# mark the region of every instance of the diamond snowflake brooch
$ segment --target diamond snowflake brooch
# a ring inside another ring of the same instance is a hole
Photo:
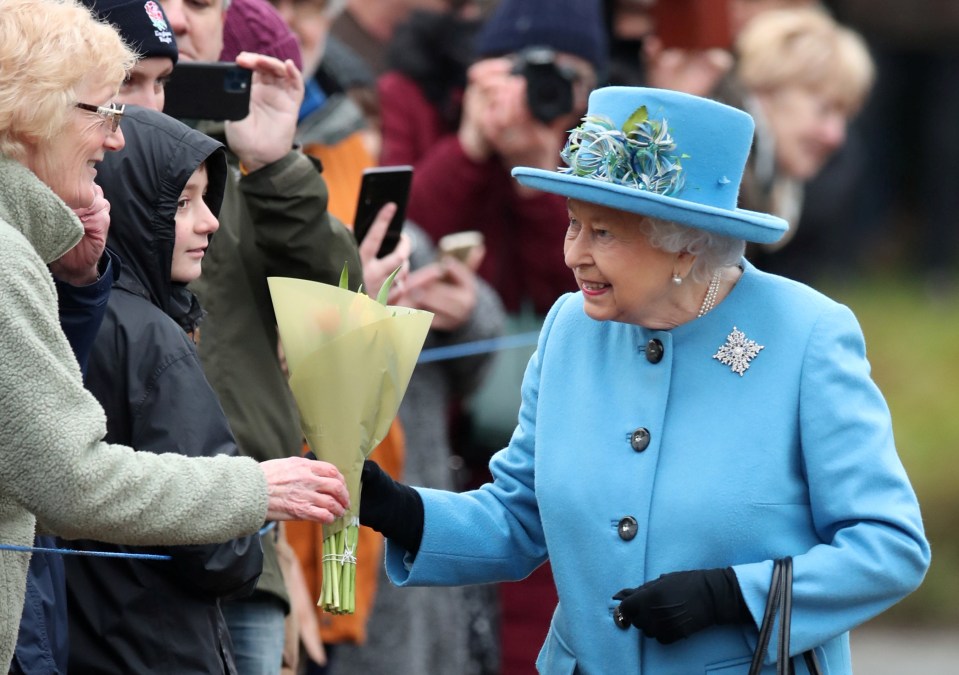
[[[752,340],[746,338],[745,334],[734,326],[732,332],[727,336],[726,341],[712,357],[718,360],[723,364],[730,366],[731,370],[742,377],[745,371],[750,367],[750,363],[764,347]]]

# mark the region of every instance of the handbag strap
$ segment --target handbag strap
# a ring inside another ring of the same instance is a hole
[[[779,616],[779,632],[777,650],[777,675],[792,675],[794,671],[789,654],[791,627],[792,599],[792,584],[793,578],[791,557],[786,557],[775,561],[765,610],[759,633],[759,638],[749,670],[749,675],[760,675],[764,658],[777,616]],[[803,653],[803,658],[810,675],[823,675],[815,651],[811,649]]]
[[[767,650],[775,618],[778,613],[781,599],[780,594],[780,588],[782,579],[781,572],[781,560],[775,560],[767,600],[761,625],[759,631],[759,636],[756,649],[749,670],[749,675],[759,675],[762,668],[764,655]]]
[[[781,560],[781,572],[780,597],[781,595],[777,667],[777,675],[793,675],[793,670],[790,658],[790,648],[792,601],[792,557],[786,557]]]

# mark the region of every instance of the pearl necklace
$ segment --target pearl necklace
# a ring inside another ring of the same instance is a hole
[[[696,318],[702,317],[714,307],[718,294],[722,279],[722,268],[715,272],[710,281],[708,288]]]

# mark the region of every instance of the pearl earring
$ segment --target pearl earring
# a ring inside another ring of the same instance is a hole
[[[677,286],[681,285],[683,283],[683,279],[678,273],[674,273],[672,276],[672,282]]]

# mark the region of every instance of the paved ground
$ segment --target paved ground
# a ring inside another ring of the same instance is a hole
[[[916,630],[866,626],[852,633],[851,642],[854,671],[856,675],[959,675],[959,627]]]

